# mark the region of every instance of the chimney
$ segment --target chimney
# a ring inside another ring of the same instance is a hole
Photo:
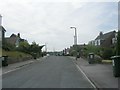
[[[103,34],[103,32],[100,32],[99,36],[102,36]]]
[[[99,35],[99,36],[101,40],[103,36],[103,32],[100,32]]]
[[[2,17],[0,13],[0,26],[2,26]]]
[[[18,37],[20,38],[20,33],[18,33]]]

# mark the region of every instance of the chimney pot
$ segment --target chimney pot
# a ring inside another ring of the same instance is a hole
[[[18,37],[20,38],[20,33],[18,33]]]
[[[103,32],[100,32],[100,36],[104,35],[103,34]]]

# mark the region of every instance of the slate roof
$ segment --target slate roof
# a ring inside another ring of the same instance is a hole
[[[17,37],[17,35],[13,34],[9,37]]]
[[[97,38],[95,40],[101,39],[104,40],[106,39],[111,35],[117,31],[112,31],[107,33],[106,33],[100,36],[101,35],[97,36]]]
[[[2,29],[5,33],[6,32],[5,28],[2,26],[1,25],[0,28],[2,27]]]

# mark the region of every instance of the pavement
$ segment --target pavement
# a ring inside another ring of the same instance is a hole
[[[35,62],[19,69],[5,74],[3,74],[2,79],[2,87],[5,88],[89,88],[89,90],[94,90],[93,86],[92,85],[83,74],[76,66],[73,62],[73,60],[67,57],[61,56],[50,56],[42,60],[38,60]]]
[[[113,88],[115,89],[118,88],[118,78],[115,78],[113,75],[113,71],[112,64],[89,64],[87,60],[82,58],[79,58],[76,62],[75,57],[69,57],[73,59],[73,60],[76,64],[77,65],[78,65],[90,80],[94,83],[97,88],[110,88],[108,89]]]
[[[5,74],[13,71],[19,69],[24,66],[26,66],[35,62],[38,60],[44,60],[42,59],[47,58],[47,56],[43,56],[45,57],[41,57],[37,59],[33,59],[24,61],[11,64],[7,65],[9,66],[2,67],[2,73],[0,74]]]

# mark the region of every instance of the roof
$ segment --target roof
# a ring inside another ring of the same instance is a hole
[[[20,38],[20,41],[23,42],[25,41],[28,42],[27,40],[23,39]]]
[[[2,27],[2,29],[5,33],[6,32],[5,28],[2,26],[1,25],[0,28]]]
[[[111,35],[115,33],[116,33],[116,31],[112,31],[107,33],[106,33],[101,36],[100,35],[98,36],[97,37],[95,40],[102,39],[103,39],[103,40],[107,38]]]
[[[17,35],[13,34],[9,37],[17,37]]]

